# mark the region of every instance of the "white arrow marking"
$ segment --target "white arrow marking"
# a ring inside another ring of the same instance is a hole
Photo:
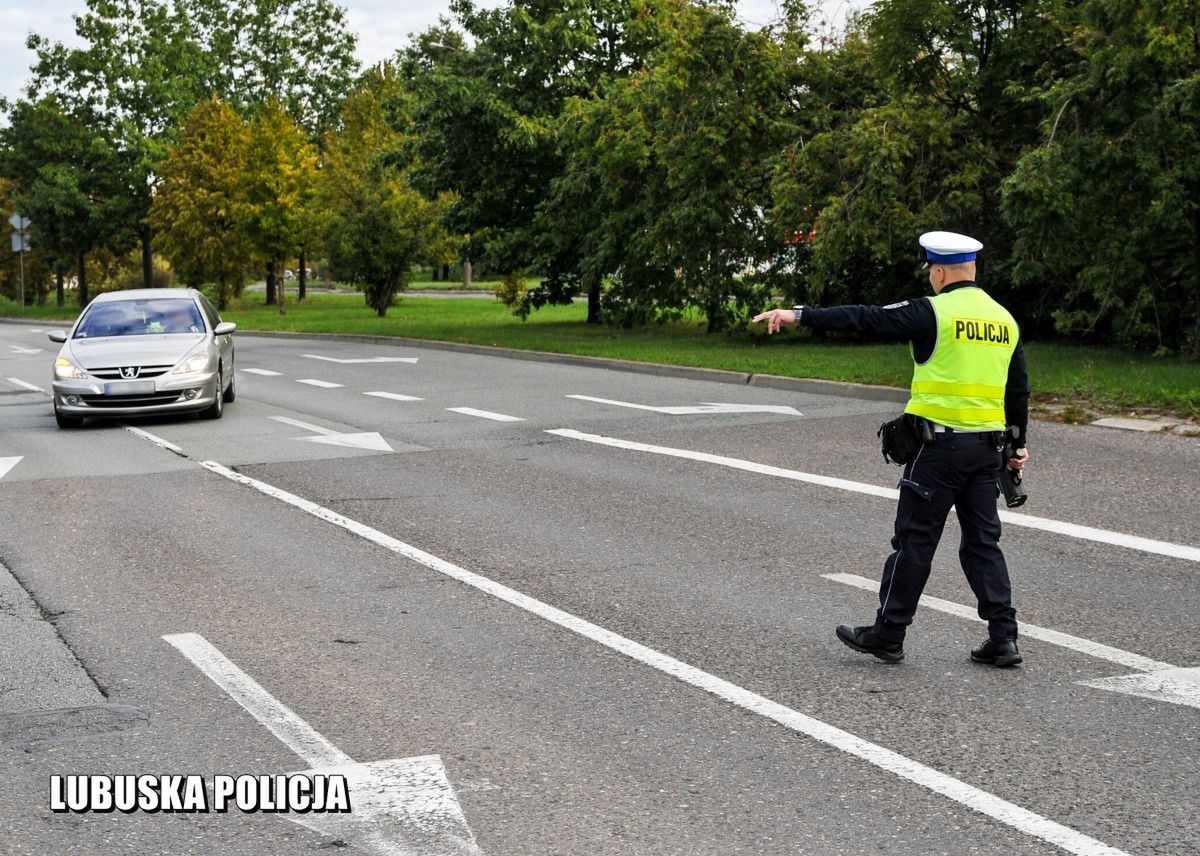
[[[382,856],[463,856],[481,854],[446,775],[440,756],[435,755],[358,764],[318,733],[308,723],[274,697],[198,633],[181,633],[162,636],[291,750],[315,768],[302,772],[347,777],[352,810],[349,814],[303,815],[288,819],[325,835],[341,837],[354,845]]]
[[[386,441],[377,432],[344,433],[321,427],[283,416],[271,416],[270,419],[321,435],[316,437],[294,438],[299,440],[339,446],[369,450],[390,452],[394,451]]]
[[[248,368],[246,369],[242,369],[243,372],[269,377],[281,376],[281,373],[275,371],[257,368]]]
[[[398,362],[413,364],[418,363],[418,358],[390,357],[356,358],[337,358],[311,354],[303,354],[302,356],[312,359],[343,364],[393,363]]]
[[[1077,682],[1084,686],[1117,692],[1149,699],[1200,708],[1200,668],[1174,668],[1174,669],[1127,676]]]
[[[12,377],[8,377],[7,380],[15,385],[24,389],[41,393],[46,394],[44,389],[38,386],[29,383],[17,378]]]
[[[38,348],[26,348],[15,345],[10,345],[10,349],[16,354],[27,355],[37,354],[42,352],[42,349]]]
[[[1019,631],[1022,637],[1035,639],[1139,670],[1144,674],[1079,681],[1079,685],[1161,701],[1200,708],[1200,668],[1181,668],[1137,654],[1082,638],[1022,622]],[[974,608],[922,594],[919,605],[983,624]],[[835,573],[821,575],[826,579],[878,593],[879,583],[855,575]]]
[[[731,404],[725,403],[704,403],[692,406],[651,406],[619,401],[583,395],[568,395],[565,397],[581,400],[672,415],[719,414],[727,414],[760,412],[799,416],[803,415],[793,407],[780,405]]]
[[[0,458],[0,478],[2,478],[18,464],[23,458],[23,456],[16,456],[12,457],[6,457]]]

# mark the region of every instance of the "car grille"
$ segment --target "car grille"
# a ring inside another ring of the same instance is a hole
[[[171,365],[157,365],[155,366],[140,366],[140,371],[136,379],[147,379],[157,377],[165,373],[170,370]],[[86,370],[95,377],[103,379],[123,379],[121,372],[121,367],[107,367]]]
[[[88,406],[96,408],[110,408],[167,404],[180,400],[182,393],[181,389],[170,391],[131,395],[95,395],[87,394],[79,396]]]

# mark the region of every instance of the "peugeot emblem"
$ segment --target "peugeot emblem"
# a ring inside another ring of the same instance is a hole
[[[133,366],[131,367],[121,367],[120,370],[121,377],[125,379],[132,379],[137,378],[140,372],[140,367]]]

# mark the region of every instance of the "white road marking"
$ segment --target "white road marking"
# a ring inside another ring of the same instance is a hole
[[[129,425],[125,425],[124,428],[129,433],[147,440],[160,447],[179,454],[183,454],[181,447],[151,433]]]
[[[1077,682],[1084,686],[1117,692],[1149,699],[1200,708],[1200,668],[1178,668],[1165,671],[1156,671],[1144,674],[1099,679]]]
[[[327,389],[344,387],[340,384],[316,379],[298,379],[296,382]]]
[[[40,334],[46,331],[41,328],[30,328],[27,332],[34,334]]]
[[[357,764],[197,633],[181,633],[162,636],[251,715],[314,769],[303,772],[346,776],[352,809],[349,814],[287,816],[291,820],[326,835],[338,837],[381,856],[462,856],[481,853],[465,819],[440,757],[436,755]]]
[[[16,466],[23,458],[23,456],[13,456],[11,457],[0,457],[0,478],[2,478]]]
[[[42,348],[26,348],[15,345],[10,345],[10,349],[16,354],[27,355],[42,353]]]
[[[445,408],[449,411],[471,416],[502,422],[513,422],[526,421],[522,418],[466,407],[454,407],[452,408]]]
[[[772,720],[792,730],[851,755],[1007,825],[1078,856],[1126,856],[1120,850],[876,744],[787,707],[473,572],[462,568],[301,497],[229,469],[214,461],[203,461],[202,467],[342,528],[402,556],[724,700],[740,708]]]
[[[419,358],[390,357],[356,358],[339,358],[310,354],[303,354],[304,357],[312,359],[342,364],[396,363],[396,362],[412,364],[416,364]]]
[[[274,377],[281,376],[281,372],[257,368],[248,368],[240,370],[244,372],[269,377]]]
[[[316,437],[303,437],[294,439],[324,444],[369,450],[393,452],[389,444],[377,432],[352,432],[346,433],[324,428],[284,416],[271,416],[270,419],[321,435]]]
[[[601,445],[698,461],[766,475],[810,483],[894,500],[898,498],[898,490],[848,480],[806,473],[713,454],[653,445],[585,433],[569,429],[552,429],[548,433]],[[1143,552],[1200,563],[1200,548],[1035,516],[1001,509],[998,514],[1005,524],[1045,531],[1070,537],[1118,546]]]
[[[1021,621],[1019,631],[1022,637],[1032,638],[1145,672],[1155,672],[1175,669],[1172,665],[1086,639],[1030,624]],[[919,605],[978,623],[984,623],[974,608],[922,594]],[[856,575],[836,573],[822,575],[823,578],[868,591],[879,593],[879,582]]]
[[[328,429],[288,417],[284,416],[272,416],[268,417],[272,420],[316,433],[326,435],[336,435],[342,433],[335,430]]]
[[[423,401],[424,399],[418,397],[383,391],[370,391],[362,393],[363,395],[404,402],[410,402]]]
[[[581,400],[672,415],[725,414],[763,412],[799,416],[803,415],[793,407],[780,405],[731,404],[717,403],[706,403],[690,406],[650,406],[583,395],[572,394],[565,397]]]
[[[27,390],[39,392],[44,394],[48,394],[45,389],[13,377],[8,377],[7,380],[17,386]]]

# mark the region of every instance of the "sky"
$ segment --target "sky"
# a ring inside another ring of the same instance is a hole
[[[24,45],[30,31],[70,44],[75,36],[72,15],[85,9],[84,0],[0,0],[0,97],[13,99],[21,95],[33,56]],[[439,16],[447,14],[449,0],[340,0],[348,12],[350,28],[358,34],[358,57],[366,66],[388,57],[407,43],[409,34],[418,33],[437,23]],[[761,25],[777,17],[776,0],[739,0],[740,16],[748,26]],[[864,6],[867,0],[822,0],[826,16],[836,21],[844,17],[847,8]],[[477,0],[477,6],[485,8],[501,5],[504,0]]]

